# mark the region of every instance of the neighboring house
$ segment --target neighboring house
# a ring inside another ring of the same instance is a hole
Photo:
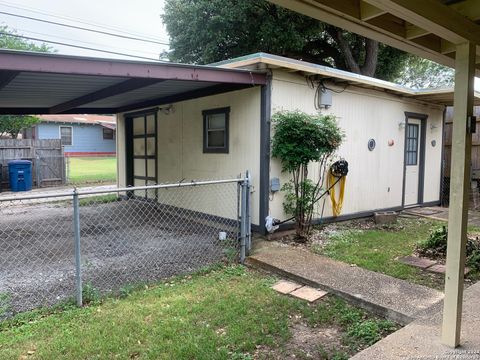
[[[262,88],[253,86],[246,89],[171,103],[160,107],[117,114],[118,130],[119,185],[144,185],[148,183],[176,182],[185,179],[199,179],[232,177],[247,169],[251,170],[253,182],[252,203],[252,223],[263,229],[265,216],[269,215],[282,220],[287,218],[282,206],[283,192],[269,192],[269,185],[272,178],[280,178],[280,186],[289,180],[288,174],[282,173],[279,160],[270,158],[268,150],[272,131],[270,116],[277,111],[298,109],[310,113],[334,114],[345,134],[345,140],[338,152],[337,158],[344,158],[349,162],[350,170],[347,179],[342,218],[362,217],[380,210],[399,210],[411,206],[439,204],[441,190],[442,130],[445,105],[453,101],[452,89],[434,90],[414,90],[381,80],[287,58],[260,53],[216,64],[223,67],[259,70],[270,73],[270,82]],[[327,219],[332,217],[330,202],[327,198],[323,215]],[[232,216],[222,212],[220,204],[217,212],[218,216]],[[196,204],[194,210],[201,210],[201,205]]]
[[[61,139],[64,150],[66,156],[116,156],[116,123],[115,116],[89,115],[37,115],[42,120],[30,129],[23,130],[23,138],[28,139]]]

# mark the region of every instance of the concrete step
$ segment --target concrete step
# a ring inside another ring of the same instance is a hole
[[[424,314],[432,306],[439,303],[443,298],[443,293],[427,287],[410,283],[390,276],[342,263],[323,256],[316,255],[306,250],[274,242],[260,241],[256,245],[252,254],[246,261],[247,265],[261,268],[306,285],[333,293],[371,312],[405,325]]]

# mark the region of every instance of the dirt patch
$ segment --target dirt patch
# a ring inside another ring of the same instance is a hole
[[[402,230],[405,226],[401,221],[391,224],[377,225],[372,218],[366,218],[364,219],[360,219],[334,223],[327,224],[319,226],[313,229],[307,241],[301,242],[296,241],[295,234],[288,233],[284,236],[279,236],[277,241],[298,247],[308,249],[312,247],[323,248],[328,242],[331,237],[348,231],[361,232],[368,230],[397,231]]]
[[[342,330],[338,327],[334,325],[317,327],[310,327],[302,323],[297,323],[291,324],[290,329],[292,336],[288,343],[281,347],[277,348],[272,348],[264,346],[258,346],[253,356],[254,359],[267,359],[271,360],[292,359],[330,359],[336,354],[343,353],[347,354],[349,351],[348,347],[344,346],[341,340],[343,336]]]

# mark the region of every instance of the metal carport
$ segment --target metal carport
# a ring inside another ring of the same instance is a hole
[[[166,62],[146,62],[104,59],[4,50],[0,50],[0,114],[63,114],[67,113],[96,114],[118,113],[151,106],[155,106],[266,84],[266,74],[244,70],[220,68],[209,66],[175,64]]]

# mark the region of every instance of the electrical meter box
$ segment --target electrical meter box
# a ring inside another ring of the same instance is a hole
[[[272,193],[280,191],[280,181],[278,177],[273,177],[275,178],[271,178],[270,189],[270,190]]]

